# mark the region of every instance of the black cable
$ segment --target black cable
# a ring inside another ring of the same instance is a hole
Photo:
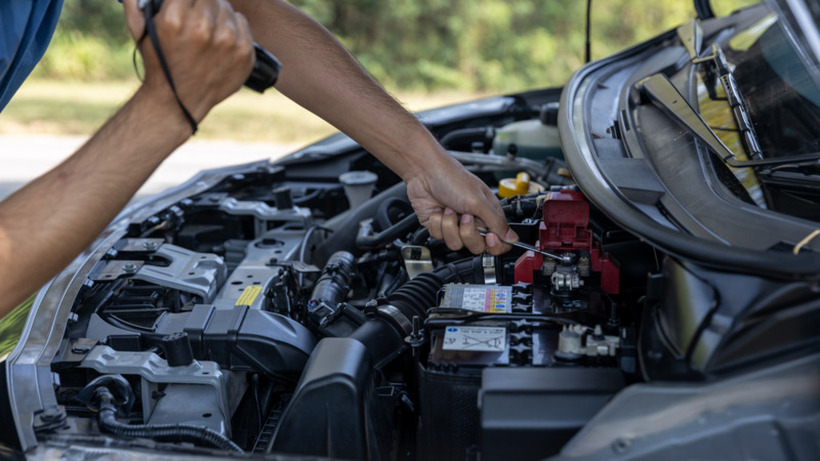
[[[183,424],[139,425],[130,425],[119,422],[116,418],[116,408],[113,395],[107,388],[101,387],[96,390],[96,395],[100,402],[98,417],[99,428],[114,434],[131,437],[140,437],[170,439],[176,438],[191,441],[204,442],[221,449],[243,453],[242,449],[228,438],[210,428]]]
[[[185,117],[191,126],[193,135],[198,131],[198,125],[196,121],[185,106],[179,97],[168,66],[161,48],[153,19],[155,13],[153,10],[153,2],[149,1],[145,5],[143,10],[145,18],[145,29],[151,41],[164,74],[175,98]]]
[[[591,18],[592,0],[587,0],[586,21],[586,26],[585,49],[585,63],[589,63],[591,60]]]
[[[471,311],[463,308],[457,308],[437,307],[426,310],[428,315],[436,314],[441,315],[449,315],[445,317],[426,318],[425,325],[467,324],[478,321],[493,320],[526,320],[534,322],[552,322],[561,324],[578,325],[578,321],[560,316],[544,315],[540,314],[512,313],[492,313]]]

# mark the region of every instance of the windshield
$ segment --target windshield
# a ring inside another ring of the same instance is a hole
[[[767,158],[815,152],[820,151],[820,91],[817,68],[804,58],[808,56],[802,52],[790,35],[783,21],[771,13],[750,28],[734,36],[726,48],[727,59],[735,66],[734,75],[751,116],[761,149]]]
[[[732,106],[724,86],[714,74],[713,66],[702,65],[698,75],[698,106],[703,118],[740,161],[781,158],[784,164],[760,168],[729,168],[753,202],[760,206],[811,219],[820,219],[820,212],[817,179],[820,172],[817,161],[795,164],[788,161],[790,157],[820,152],[820,65],[815,50],[820,50],[820,42],[815,19],[820,17],[820,5],[808,6],[800,0],[770,1],[760,7],[761,13],[756,20],[739,28],[717,42],[725,58],[742,101],[740,111]],[[744,119],[751,120],[751,135],[759,153],[750,148],[742,124]]]

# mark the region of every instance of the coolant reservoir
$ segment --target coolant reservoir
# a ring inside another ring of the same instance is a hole
[[[547,104],[543,108],[539,119],[514,122],[498,129],[493,140],[493,151],[495,155],[505,156],[509,153],[527,158],[542,161],[548,156],[563,159],[563,154],[558,129],[556,125],[558,104]]]

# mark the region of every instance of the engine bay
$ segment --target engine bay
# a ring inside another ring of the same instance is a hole
[[[698,77],[686,46],[699,29],[688,25],[584,68],[564,87],[490,98],[418,114],[448,152],[497,193],[507,220],[525,246],[496,257],[451,250],[419,224],[400,179],[350,138],[336,134],[274,162],[263,161],[202,172],[184,184],[127,208],[86,252],[38,293],[21,342],[6,363],[5,390],[20,449],[47,458],[53,449],[75,459],[186,459],[196,456],[278,459],[457,460],[748,459],[750,452],[768,459],[816,459],[820,415],[817,282],[816,223],[738,203],[736,182],[685,127],[661,111],[646,84],[663,85],[677,105],[684,86],[675,75]],[[754,10],[703,23],[704,40],[720,38],[726,25],[754,23],[762,11]]]
[[[279,453],[357,459],[458,459],[480,451],[483,459],[538,458],[556,451],[615,393],[637,377],[636,328],[643,291],[641,276],[655,264],[650,249],[597,212],[567,178],[556,173],[560,160],[531,170],[537,191],[502,199],[503,209],[516,232],[544,253],[518,249],[499,257],[451,251],[418,224],[402,184],[365,170],[335,181],[294,178],[287,167],[267,165],[225,177],[219,184],[127,224],[126,231],[91,269],[74,301],[68,328],[51,368],[56,377],[57,417],[41,414],[34,429],[46,433],[56,424],[165,443],[259,453]],[[461,160],[491,182],[515,163],[490,155],[473,152]],[[549,408],[548,437],[544,437],[543,408]],[[562,184],[536,184],[551,176]]]
[[[32,409],[31,427],[38,443],[74,444],[79,440],[110,446],[223,456],[227,453],[343,459],[539,459],[601,443],[610,408],[619,422],[635,395],[655,406],[653,393],[662,392],[666,403],[739,370],[777,359],[773,352],[795,350],[790,337],[743,325],[756,325],[755,314],[773,308],[778,299],[761,297],[772,290],[788,290],[812,303],[806,285],[713,270],[670,255],[617,225],[578,188],[567,171],[554,130],[555,92],[546,90],[539,105],[520,97],[488,101],[489,115],[436,128],[451,154],[498,192],[506,218],[526,246],[499,256],[450,250],[419,224],[400,179],[348,138],[330,138],[274,163],[260,162],[203,173],[182,186],[123,213],[88,256],[55,281],[41,298],[57,293],[59,302],[44,303],[67,312],[65,329],[40,358],[31,358],[41,399],[17,402]],[[20,366],[11,383],[32,381]],[[782,324],[768,322],[768,328],[788,328],[796,323],[786,316]],[[717,429],[699,425],[704,438]]]

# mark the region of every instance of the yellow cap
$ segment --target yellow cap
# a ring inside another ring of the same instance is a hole
[[[539,184],[530,181],[530,175],[525,172],[519,172],[515,178],[505,178],[499,181],[499,196],[503,198],[510,198],[519,195],[536,192],[543,190],[543,186]]]

